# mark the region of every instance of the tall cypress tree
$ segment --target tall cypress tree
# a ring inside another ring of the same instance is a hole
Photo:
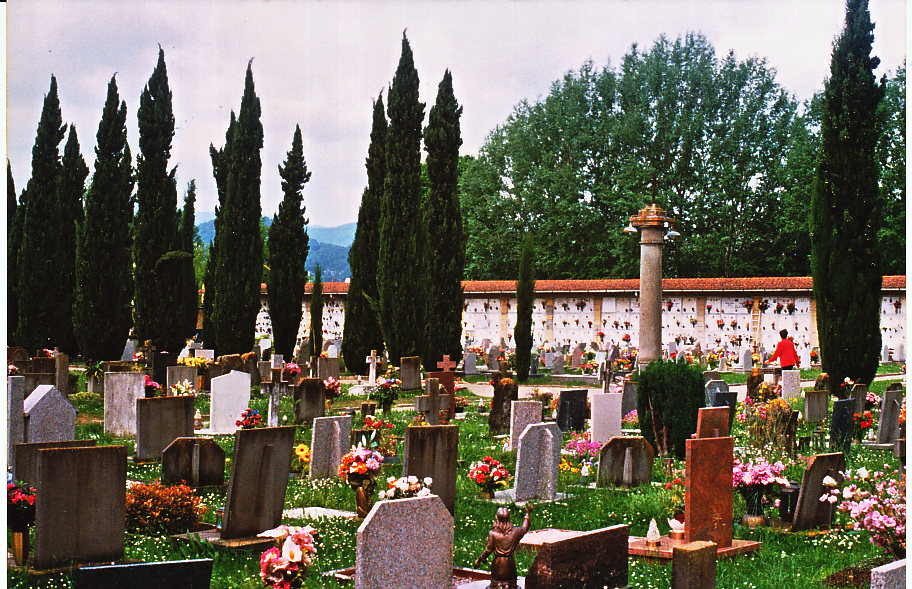
[[[195,179],[190,179],[184,199],[184,205],[179,227],[179,249],[189,255],[181,263],[180,304],[175,314],[180,317],[180,334],[187,339],[195,334],[198,318],[199,304],[198,289],[193,261],[196,231],[195,224],[195,208],[196,190]]]
[[[244,92],[230,149],[226,150],[227,164],[225,203],[216,230],[222,232],[222,239],[217,242],[218,252],[212,314],[216,348],[220,354],[246,353],[253,348],[256,316],[260,308],[261,281],[263,272],[263,245],[260,230],[261,205],[260,198],[261,150],[263,143],[263,128],[260,121],[261,109],[254,87],[251,65],[248,62]]]
[[[72,316],[75,285],[76,228],[83,218],[83,198],[85,190],[85,183],[89,170],[81,154],[75,126],[70,125],[68,137],[64,150],[60,175],[57,187],[57,206],[56,210],[58,230],[56,261],[58,271],[56,316],[56,328],[55,341],[60,350],[73,354],[77,351],[77,345]]]
[[[322,294],[322,274],[320,265],[316,265],[314,272],[310,301],[310,330],[309,335],[311,356],[315,361],[322,351],[323,337],[323,308],[324,306]]]
[[[80,351],[86,359],[103,360],[119,358],[132,323],[131,301],[133,294],[130,226],[133,216],[133,176],[126,129],[126,103],[119,100],[116,80],[112,77],[98,130],[93,177],[85,198],[85,216],[77,231],[76,270],[76,288],[73,307],[74,324]]]
[[[528,230],[523,239],[520,255],[518,278],[516,286],[517,318],[514,330],[514,339],[516,347],[516,362],[517,378],[521,383],[528,379],[531,363],[531,353],[533,342],[533,324],[532,320],[534,299],[535,275],[533,234]]]
[[[380,243],[377,273],[381,325],[389,356],[393,362],[404,356],[421,355],[424,343],[425,287],[423,280],[415,280],[424,275],[423,250],[424,242],[421,203],[422,193],[420,155],[424,104],[418,101],[419,80],[407,38],[403,33],[400,61],[388,95],[388,107],[389,125],[386,156],[387,169],[380,218]]]
[[[32,175],[26,187],[28,195],[24,200],[22,232],[18,253],[19,270],[18,283],[18,334],[22,345],[31,350],[53,347],[55,343],[57,311],[59,291],[55,286],[59,280],[56,251],[59,227],[53,220],[57,204],[57,184],[61,163],[58,147],[63,138],[66,127],[63,123],[57,91],[56,78],[52,75],[49,92],[45,97],[32,154]]]
[[[863,383],[870,383],[876,372],[881,345],[879,318],[882,280],[877,239],[881,205],[878,186],[879,173],[875,150],[878,137],[878,106],[884,94],[883,84],[877,84],[873,72],[880,60],[871,56],[874,25],[870,22],[867,0],[847,0],[844,29],[834,45],[829,78],[825,85],[821,140],[811,204],[811,261],[822,367],[830,376],[831,390],[835,393],[846,376]]]
[[[365,359],[372,350],[382,351],[384,342],[378,316],[377,268],[379,245],[379,231],[378,222],[386,172],[385,159],[387,124],[381,92],[374,104],[371,140],[366,161],[368,184],[363,192],[354,239],[348,255],[351,278],[345,303],[344,335],[342,351],[346,366],[353,373],[364,374],[367,369]]]
[[[18,340],[16,336],[16,329],[18,318],[18,264],[17,260],[19,248],[19,231],[22,209],[18,204],[14,181],[9,160],[7,164],[8,186],[7,191],[8,195],[7,216],[7,239],[8,243],[7,264],[7,311],[8,341],[10,345],[18,345]]]
[[[172,304],[178,297],[179,281],[174,281],[172,264],[180,257],[170,256],[167,263],[161,261],[166,255],[177,247],[177,193],[173,169],[169,172],[167,168],[174,134],[174,116],[163,50],[159,48],[158,62],[141,95],[138,111],[139,153],[137,157],[137,210],[134,226],[135,293],[134,297],[136,332],[141,340],[150,339],[159,350],[171,349],[175,351],[182,345],[182,338],[174,329]],[[156,275],[156,267],[164,271],[165,275]]]
[[[220,149],[216,149],[210,144],[210,154],[217,191],[218,202],[215,208],[215,217],[214,222],[215,236],[209,248],[204,280],[203,311],[203,330],[205,340],[210,347],[215,347],[215,329],[212,318],[214,295],[219,277],[217,272],[218,244],[226,238],[225,232],[220,227],[222,216],[221,212],[225,205],[225,199],[227,179],[228,157],[231,147],[231,142],[236,126],[236,115],[232,110],[226,137],[225,145]]]
[[[424,138],[429,189],[423,208],[424,225],[427,237],[425,255],[427,267],[427,310],[425,322],[425,345],[423,360],[425,367],[433,367],[445,353],[458,362],[462,357],[461,343],[463,302],[462,281],[465,263],[465,246],[462,230],[462,218],[457,190],[459,149],[462,143],[459,120],[463,110],[454,97],[451,72],[447,69],[439,85],[435,105],[429,110],[429,119]]]
[[[272,325],[273,345],[276,352],[287,358],[292,358],[303,312],[302,307],[306,277],[305,263],[309,248],[302,194],[304,185],[310,178],[304,157],[302,137],[300,127],[296,125],[291,148],[279,170],[284,198],[279,206],[268,233],[270,271],[267,284],[269,297],[269,309]]]

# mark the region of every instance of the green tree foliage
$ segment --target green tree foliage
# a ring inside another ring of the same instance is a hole
[[[85,198],[85,217],[77,232],[76,269],[76,289],[73,307],[74,323],[80,351],[85,358],[97,360],[119,359],[132,324],[131,303],[133,292],[130,225],[133,217],[133,202],[131,196],[133,185],[132,161],[126,133],[126,104],[119,99],[116,81],[112,76],[96,138],[94,173]]]
[[[57,205],[54,211],[58,228],[55,263],[58,269],[58,277],[54,284],[59,296],[55,307],[56,321],[55,343],[63,351],[73,354],[78,350],[73,323],[73,303],[75,288],[76,228],[83,220],[83,197],[85,190],[85,183],[89,170],[81,154],[75,126],[70,125],[67,141],[65,145],[57,188]]]
[[[878,232],[877,239],[881,252],[881,270],[884,275],[906,274],[905,203],[906,181],[905,157],[906,147],[906,68],[904,62],[891,78],[887,79],[884,98],[881,104],[880,122],[881,130],[875,151],[879,163],[880,173],[880,188],[882,201],[881,222]]]
[[[199,284],[197,280],[195,269],[195,239],[196,235],[195,218],[195,209],[196,189],[195,180],[191,179],[188,185],[184,200],[183,210],[179,225],[179,251],[188,255],[178,257],[180,275],[178,293],[179,305],[173,312],[179,319],[179,326],[178,333],[185,338],[191,337],[195,334],[197,325],[199,308]]]
[[[25,189],[27,194],[23,199],[23,213],[22,231],[18,254],[19,271],[18,282],[18,336],[22,345],[31,350],[54,347],[59,290],[53,286],[59,283],[57,260],[57,243],[59,228],[54,212],[57,206],[57,185],[61,164],[58,147],[63,138],[66,128],[62,120],[57,90],[56,78],[52,75],[49,92],[45,97],[32,153],[32,174]]]
[[[213,283],[212,320],[216,348],[220,355],[249,352],[253,347],[256,317],[260,308],[261,281],[263,273],[263,245],[260,230],[261,205],[260,188],[261,161],[260,152],[263,145],[263,128],[260,120],[261,112],[260,102],[255,92],[251,64],[247,64],[244,92],[233,136],[223,155],[227,160],[227,175],[225,179],[225,200],[216,225],[215,246],[217,250]]]
[[[386,173],[386,155],[387,122],[381,93],[374,103],[370,145],[366,162],[368,184],[363,193],[358,215],[356,231],[348,256],[351,278],[345,303],[344,335],[342,353],[347,368],[355,374],[364,374],[367,370],[365,359],[372,350],[382,351],[384,343],[378,316],[377,270],[379,246],[379,230],[378,223]]]
[[[179,251],[177,200],[175,169],[167,171],[174,132],[174,115],[163,51],[160,47],[156,66],[141,95],[138,113],[139,143],[140,152],[137,157],[137,211],[133,229],[134,233],[135,294],[134,298],[136,333],[142,341],[148,339],[160,350],[180,350],[185,336],[178,327],[182,323],[174,315],[174,302],[180,299],[181,281],[173,278],[181,272],[177,269],[181,256],[168,254]],[[162,269],[168,275],[156,275],[156,268]]]
[[[306,279],[305,263],[309,248],[306,227],[308,221],[304,216],[305,209],[302,194],[304,186],[311,177],[304,158],[302,137],[300,127],[296,125],[291,148],[279,170],[282,181],[283,199],[268,231],[269,256],[269,275],[267,283],[269,298],[269,309],[272,325],[273,345],[276,352],[287,358],[292,358],[303,312],[302,308]]]
[[[7,239],[8,243],[7,266],[7,321],[8,329],[7,336],[9,345],[18,345],[18,340],[16,336],[16,326],[18,319],[18,257],[21,229],[22,207],[19,206],[13,177],[9,160],[7,164],[8,187],[7,192],[8,199],[7,212]]]
[[[869,384],[876,373],[881,347],[880,323],[881,287],[880,254],[877,241],[883,200],[878,183],[879,174],[876,153],[880,131],[879,106],[885,92],[884,85],[876,82],[873,72],[880,60],[871,56],[874,24],[870,22],[867,0],[847,0],[844,29],[834,45],[829,78],[826,82],[821,134],[822,140],[818,157],[811,207],[811,261],[822,367],[830,376],[831,390],[836,391],[845,377]]]
[[[535,263],[534,240],[532,233],[528,232],[524,235],[520,256],[518,277],[516,285],[517,317],[514,333],[514,340],[516,348],[516,365],[517,377],[520,382],[524,382],[528,379],[531,363],[531,354],[533,343],[533,314],[535,279]]]
[[[310,351],[311,357],[315,359],[321,355],[323,340],[323,309],[324,305],[322,293],[322,272],[320,266],[316,265],[312,286],[310,301],[310,329],[309,333]]]
[[[704,401],[704,380],[699,366],[686,364],[682,355],[680,361],[652,362],[639,373],[637,392],[637,411],[642,435],[657,449],[657,453],[664,456],[673,455],[679,459],[685,459],[685,442],[696,430],[698,411]]]
[[[389,92],[387,109],[389,120],[386,156],[387,171],[380,215],[380,242],[377,273],[381,325],[390,359],[422,354],[424,342],[425,283],[422,279],[425,274],[423,225],[421,215],[421,197],[420,153],[424,104],[418,101],[419,80],[407,38],[403,33],[401,58]]]
[[[548,96],[536,103],[521,102],[503,125],[490,132],[475,161],[469,162],[459,184],[466,229],[466,276],[472,279],[512,278],[522,234],[528,227],[539,237],[538,272],[548,279],[632,277],[638,273],[637,243],[620,234],[629,217],[653,198],[678,221],[677,229],[686,237],[665,253],[666,276],[737,276],[780,273],[784,243],[777,226],[782,208],[781,184],[797,104],[784,92],[763,60],[752,58],[740,62],[731,52],[719,60],[712,45],[701,35],[689,34],[672,42],[662,36],[646,51],[634,45],[617,66],[597,69],[589,62],[554,83]]]
[[[424,138],[427,155],[426,163],[428,182],[428,191],[423,206],[424,227],[427,235],[424,257],[427,267],[427,310],[425,320],[425,343],[423,361],[425,366],[434,367],[445,353],[458,362],[462,357],[461,341],[463,302],[462,281],[465,263],[465,245],[462,230],[462,218],[457,190],[459,149],[462,143],[459,119],[463,111],[454,97],[451,73],[447,69],[439,85],[435,104],[430,110]]]

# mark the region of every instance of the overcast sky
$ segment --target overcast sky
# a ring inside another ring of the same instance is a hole
[[[311,225],[332,226],[355,221],[366,176],[364,162],[369,142],[372,102],[391,81],[399,59],[401,33],[406,27],[428,112],[445,69],[451,69],[456,97],[465,110],[461,119],[464,154],[476,154],[488,133],[507,118],[516,102],[545,96],[552,81],[591,58],[597,66],[618,63],[634,41],[647,49],[661,33],[673,39],[690,31],[702,31],[721,56],[732,48],[739,58],[762,56],[778,73],[778,82],[802,100],[821,87],[828,72],[832,42],[842,28],[844,0],[658,0],[430,2],[404,1],[345,2],[330,0],[298,1],[214,1],[202,0],[123,2],[99,0],[18,0],[8,4],[8,150],[17,191],[28,181],[35,131],[51,74],[57,77],[63,119],[76,125],[82,151],[91,170],[97,129],[109,79],[116,72],[119,91],[128,108],[128,138],[134,158],[138,152],[136,113],[140,94],[156,63],[158,43],[164,48],[176,122],[171,164],[177,164],[180,200],[189,179],[197,179],[197,211],[213,211],[216,201],[208,145],[222,146],[230,112],[239,108],[247,62],[251,58],[264,129],[262,203],[264,215],[273,215],[282,196],[277,170],[290,146],[295,124],[302,126],[305,158],[312,177],[303,192]],[[869,0],[875,27],[874,53],[882,59],[879,73],[899,67],[906,51],[904,0]]]

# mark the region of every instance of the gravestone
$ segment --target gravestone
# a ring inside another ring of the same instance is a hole
[[[239,428],[236,424],[242,413],[249,407],[251,387],[249,374],[238,371],[233,371],[228,374],[211,379],[210,432],[218,434],[225,434],[234,432]]]
[[[717,546],[714,542],[697,541],[673,547],[671,582],[671,589],[711,589],[716,587],[716,576]]]
[[[555,354],[552,352],[544,352],[543,357],[542,359],[545,367],[550,367],[552,363]]]
[[[75,439],[76,410],[58,390],[53,385],[40,385],[23,401],[23,417],[24,441],[28,443],[43,442],[52,442],[60,440],[71,440]]]
[[[781,379],[782,389],[782,398],[787,401],[797,398],[801,395],[800,376],[800,370],[783,370]]]
[[[799,367],[806,369],[811,368],[810,349],[803,346],[799,352]]]
[[[473,375],[478,373],[477,366],[477,358],[476,354],[471,352],[467,352],[464,357],[464,363],[463,370],[465,375]]]
[[[752,360],[752,354],[750,349],[746,348],[741,352],[739,359],[739,372],[748,372],[751,370],[753,361]]]
[[[400,361],[400,377],[402,390],[415,390],[421,388],[420,357],[403,357]]]
[[[728,365],[728,356],[724,352],[720,354],[719,363],[719,371],[728,371],[729,366]]]
[[[266,384],[270,384],[272,381],[272,369],[271,362],[267,360],[268,361],[257,361],[257,371],[259,375],[261,383]]]
[[[34,554],[30,564],[36,571],[59,567],[73,563],[109,562],[118,560],[124,556],[126,468],[126,449],[124,446],[43,449],[38,451],[34,535]],[[65,522],[79,525],[61,525],[61,517],[65,513]]]
[[[720,392],[729,392],[728,384],[725,380],[715,379],[716,380],[711,380],[705,384],[704,389],[705,391],[704,406],[713,408],[714,404],[715,395]]]
[[[61,393],[65,396],[75,391],[71,390],[69,383],[69,358],[67,354],[57,352],[54,357],[55,363],[55,376],[56,386]]]
[[[580,431],[584,429],[586,419],[588,391],[584,389],[578,389],[574,390],[560,390],[557,418],[557,424],[561,431]]]
[[[728,431],[731,432],[733,424],[737,411],[738,400],[737,399],[738,394],[735,392],[718,392],[714,398],[714,407],[728,407],[729,411],[728,418]]]
[[[582,365],[583,361],[584,348],[583,344],[578,344],[573,350],[571,356],[571,368],[578,369]]]
[[[325,391],[322,380],[318,378],[311,378],[305,377],[300,379],[295,385],[293,390],[295,423],[299,424],[304,423],[310,423],[315,417],[324,417],[326,404]]]
[[[540,375],[539,368],[539,358],[537,354],[532,354],[530,358],[530,371],[529,376],[536,377]]]
[[[487,354],[486,365],[488,370],[496,372],[500,370],[500,367],[498,359],[500,352],[500,348],[493,346],[489,348]]]
[[[274,354],[271,358],[271,368],[276,369],[274,368],[284,369],[284,358],[282,354]]]
[[[429,377],[426,382],[426,395],[415,396],[415,406],[417,411],[423,414],[425,421],[430,425],[439,425],[439,415],[441,408],[441,398],[439,381],[435,378]]]
[[[453,517],[437,495],[376,502],[357,532],[355,576],[355,589],[386,589],[407,586],[411,589],[438,589],[452,586],[454,527]]]
[[[18,443],[11,449],[15,457],[15,467],[13,471],[14,479],[27,483],[34,487],[37,483],[37,463],[39,450],[51,448],[68,448],[91,447],[97,446],[95,440],[63,440],[59,441],[30,443]]]
[[[407,426],[405,436],[402,472],[403,476],[415,476],[419,479],[430,476],[433,480],[430,491],[438,496],[450,513],[454,514],[455,506],[459,425],[438,425],[436,426]]]
[[[543,541],[538,545],[535,558],[525,578],[525,586],[530,589],[593,588],[615,588],[628,586],[628,556],[627,552],[629,529],[628,525],[617,525],[590,531],[563,534],[552,541]]]
[[[366,357],[365,360],[369,367],[368,382],[372,385],[376,383],[377,377],[377,367],[382,363],[382,359],[377,354],[377,350],[371,350],[370,356]]]
[[[99,587],[141,589],[158,589],[162,587],[180,587],[184,589],[208,589],[211,582],[213,559],[195,559],[188,560],[80,567],[75,568],[73,572],[73,589],[95,589]]]
[[[194,390],[197,386],[198,374],[197,368],[191,366],[175,365],[167,367],[166,384],[166,390],[172,386],[186,380],[193,386]]]
[[[441,388],[444,389],[441,394],[450,395],[446,403],[442,403],[440,408],[444,410],[448,410],[451,418],[455,412],[455,372],[446,371],[427,372],[428,379],[437,379]]]
[[[177,438],[194,436],[194,407],[195,395],[146,398],[136,399],[137,429],[135,451],[135,459],[140,462],[161,460],[162,451]]]
[[[598,476],[596,481],[598,487],[620,486],[633,487],[643,484],[648,484],[652,476],[654,456],[654,451],[651,445],[642,437],[616,437],[603,444],[599,452]]]
[[[331,377],[339,381],[340,373],[340,359],[337,357],[318,357],[318,373],[317,375],[320,380],[326,380]]]
[[[622,405],[623,394],[617,393],[594,393],[591,397],[591,442],[605,443],[614,437],[619,437],[621,433]]]
[[[178,353],[163,351],[157,351],[153,353],[154,360],[153,365],[152,380],[163,386],[167,380],[167,367],[176,365]]]
[[[889,390],[884,392],[882,397],[877,436],[877,444],[891,444],[900,437],[899,424],[899,412],[902,405],[903,396],[902,391]]]
[[[549,501],[555,499],[559,471],[560,453],[562,445],[562,433],[555,423],[529,424],[519,437],[514,490],[514,500],[518,502],[534,499]]]
[[[721,549],[732,545],[733,492],[732,476],[734,439],[730,437],[686,439],[685,494],[685,520],[684,541],[689,542],[700,540],[715,542]]]
[[[606,360],[607,364],[609,370],[613,370],[613,365],[615,361],[619,358],[620,354],[620,350],[618,344],[613,344],[610,349],[607,356]]]
[[[901,362],[905,362],[904,343],[900,343],[897,348],[896,353],[894,357],[896,361]]]
[[[378,405],[376,401],[367,401],[361,403],[360,410],[361,423],[363,423],[366,417],[376,415]]]
[[[854,400],[854,413],[864,413],[867,390],[867,386],[863,384],[855,384],[852,389],[850,398]]]
[[[888,362],[890,359],[890,348],[888,345],[884,345],[882,349],[881,362],[884,363]]]
[[[550,366],[552,376],[560,375],[564,375],[564,361],[563,356],[559,353],[555,353],[551,361]]]
[[[127,339],[125,343],[124,349],[122,353],[121,361],[132,361],[135,353],[136,353],[136,340],[131,339]]]
[[[104,432],[116,436],[135,436],[136,428],[135,400],[145,397],[144,374],[137,372],[104,372]]]
[[[846,466],[845,456],[841,453],[814,455],[803,475],[791,528],[793,532],[804,531],[829,526],[835,509],[835,504],[818,499],[830,490],[823,485],[823,480],[826,476],[830,476],[837,481],[837,486],[841,486],[844,477],[840,473],[844,471]]]
[[[698,408],[698,416],[697,423],[696,438],[706,438],[727,437],[729,432],[729,408],[726,406],[723,407],[703,408]]]
[[[192,487],[219,486],[223,484],[224,480],[226,456],[220,445],[210,438],[182,437],[174,440],[162,451],[162,483],[173,484],[184,482]]]
[[[625,377],[623,384],[622,415],[626,415],[637,408],[637,383]]]
[[[707,384],[712,381],[717,381],[721,380],[721,376],[719,372],[715,370],[707,370],[703,371],[704,383]]]
[[[24,417],[23,407],[26,394],[25,385],[26,378],[22,376],[8,376],[8,392],[7,401],[8,405],[7,436],[7,443],[8,467],[15,471],[15,458],[14,445],[25,441]]]
[[[842,400],[834,400],[830,428],[830,450],[833,452],[841,452],[846,454],[850,451],[851,447],[853,427],[854,423],[853,416],[855,405],[855,400],[851,399],[846,399]]]
[[[318,417],[313,420],[313,427],[311,443],[311,461],[309,475],[311,479],[332,478],[338,476],[338,469],[342,456],[350,449],[350,438],[352,427],[352,419],[350,415],[331,417]]]
[[[333,343],[331,343],[326,350],[328,359],[329,358],[338,358],[338,347]]]
[[[804,392],[805,398],[804,411],[805,421],[809,423],[819,423],[827,420],[828,399],[830,395],[829,391],[823,390],[815,390]]]
[[[520,436],[528,425],[542,422],[542,403],[538,401],[524,400],[520,401],[511,401],[509,449],[517,449]]]
[[[676,342],[672,341],[670,341],[667,345],[667,356],[670,358],[675,357],[675,356],[677,352],[677,346]]]
[[[906,558],[899,560],[871,569],[871,589],[906,589]]]
[[[281,522],[295,431],[295,426],[239,430],[235,432],[234,450],[220,538],[225,540],[255,536],[261,532],[277,527]]]
[[[518,386],[508,373],[504,376],[499,372],[495,372],[492,377],[493,384],[493,397],[491,405],[491,411],[488,418],[489,431],[491,435],[499,435],[506,432],[510,421],[511,401],[518,400]]]

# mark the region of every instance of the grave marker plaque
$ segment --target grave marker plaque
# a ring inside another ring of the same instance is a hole
[[[433,479],[431,490],[440,499],[452,515],[455,508],[458,439],[459,427],[455,425],[438,425],[436,426],[406,426],[403,462],[403,476],[429,477]]]
[[[180,437],[174,440],[162,451],[162,483],[174,484],[184,482],[192,487],[218,486],[224,484],[226,458],[224,450],[211,438]]]

